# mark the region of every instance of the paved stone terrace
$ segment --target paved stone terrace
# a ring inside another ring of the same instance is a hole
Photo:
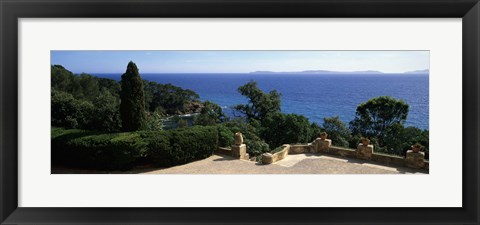
[[[63,168],[53,168],[52,173],[131,173],[154,174],[425,174],[429,172],[400,167],[395,167],[378,164],[367,161],[327,155],[311,154],[302,154],[290,155],[285,159],[269,165],[263,165],[252,161],[240,160],[228,156],[218,155],[214,155],[206,159],[197,161],[187,164],[164,169],[152,168],[137,169],[130,171],[104,172],[98,171],[78,170]]]

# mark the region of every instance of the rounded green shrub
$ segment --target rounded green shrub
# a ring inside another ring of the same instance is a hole
[[[60,130],[52,130],[52,161],[57,164],[81,168],[86,168],[112,170],[127,170],[133,167],[138,159],[144,155],[147,149],[147,143],[142,139],[138,133],[116,133],[104,134],[96,132],[92,132],[76,130],[66,130],[62,135]]]
[[[218,125],[217,128],[218,128],[219,142],[219,146],[222,147],[227,147],[233,145],[234,141],[234,133],[229,129],[223,125]]]
[[[148,146],[147,156],[158,166],[164,166],[166,167],[176,165],[183,164],[197,160],[206,158],[212,155],[214,151],[218,146],[218,131],[216,126],[195,126],[190,128],[144,133],[149,143]]]
[[[157,166],[165,167],[182,164],[197,160],[206,158],[212,155],[214,151],[218,146],[218,128],[215,126],[196,126],[188,128],[164,131],[150,131],[115,133],[103,133],[79,130],[67,130],[56,128],[52,128],[52,163],[60,165],[64,165],[72,167],[97,169],[112,170],[127,170],[135,166],[139,159],[147,159],[152,162]]]
[[[263,141],[261,140],[257,140],[245,139],[244,142],[246,144],[247,148],[247,153],[252,156],[258,156],[262,154],[270,151],[269,145]]]

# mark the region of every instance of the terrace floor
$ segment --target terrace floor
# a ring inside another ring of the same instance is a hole
[[[294,155],[289,155],[284,159],[275,163],[267,165],[263,165],[252,161],[240,160],[228,156],[218,155],[214,155],[206,159],[197,161],[187,164],[164,169],[145,171],[140,173],[155,174],[412,174],[416,173],[421,174],[426,174],[426,171],[416,170],[408,168],[387,166],[357,159],[344,158],[335,156],[314,154],[296,154]]]
[[[99,171],[79,169],[74,169],[54,166],[52,169],[52,174],[82,174],[113,173],[136,174],[427,174],[427,171],[413,169],[402,167],[395,167],[388,165],[384,165],[368,161],[321,154],[299,154],[289,155],[284,159],[272,164],[264,165],[251,161],[241,160],[235,159],[229,156],[219,155],[214,155],[208,158],[183,165],[167,168],[139,168],[128,171]]]

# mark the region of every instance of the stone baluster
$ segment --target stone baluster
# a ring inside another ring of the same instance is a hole
[[[425,153],[423,152],[415,152],[411,150],[408,150],[406,154],[406,166],[412,168],[419,169],[424,167],[425,165]]]
[[[249,156],[247,153],[247,149],[245,144],[243,144],[243,137],[241,133],[240,132],[236,132],[238,133],[235,133],[235,144],[231,146],[232,156],[239,159],[244,159],[248,160]]]
[[[369,160],[372,158],[373,150],[374,149],[373,145],[370,144],[366,145],[362,143],[359,143],[357,147],[356,153],[356,157],[360,159],[364,159]]]
[[[321,152],[326,153],[324,152],[328,152],[329,148],[330,148],[332,143],[331,139],[324,139],[318,138],[315,140],[316,144],[316,152],[320,153]]]

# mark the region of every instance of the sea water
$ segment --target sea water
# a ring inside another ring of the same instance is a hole
[[[388,96],[402,100],[410,106],[406,126],[413,126],[423,129],[429,129],[429,74],[276,74],[258,74],[254,73],[242,74],[216,74],[141,74],[143,79],[164,84],[169,83],[186,89],[190,89],[199,94],[201,100],[208,100],[221,106],[227,114],[233,115],[231,107],[238,104],[244,104],[249,101],[237,91],[238,87],[252,80],[257,82],[259,88],[266,92],[277,90],[281,95],[281,110],[285,113],[292,113],[304,115],[312,122],[323,123],[323,118],[337,116],[343,121],[348,124],[355,116],[356,107],[361,103],[378,96]],[[119,80],[122,74],[95,74],[95,76]]]

